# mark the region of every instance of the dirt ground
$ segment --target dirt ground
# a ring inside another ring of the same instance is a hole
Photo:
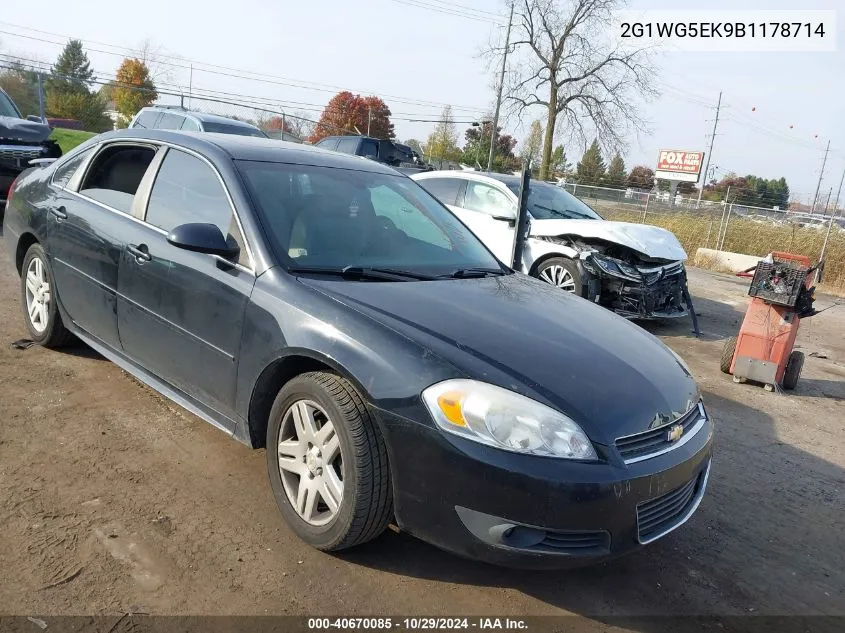
[[[339,556],[310,550],[289,531],[275,508],[267,482],[263,451],[252,451],[135,382],[114,365],[82,346],[59,352],[37,348],[14,350],[8,344],[26,335],[17,280],[3,250],[0,263],[0,614],[32,615],[149,613],[156,614],[511,615],[582,614],[599,623],[618,615],[703,614],[845,614],[845,305],[802,323],[799,343],[808,356],[799,389],[787,395],[768,393],[758,386],[735,384],[717,368],[723,340],[737,330],[745,305],[746,281],[692,269],[691,282],[704,335],[700,341],[690,336],[688,321],[646,326],[687,359],[717,420],[714,464],[708,492],[698,512],[686,526],[636,554],[602,566],[566,572],[529,572],[495,568],[457,558],[393,530],[372,543]],[[833,298],[820,297],[818,307],[832,304]]]

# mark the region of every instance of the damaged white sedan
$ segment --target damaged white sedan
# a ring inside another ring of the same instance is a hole
[[[683,317],[689,314],[691,307],[684,265],[687,254],[672,232],[655,226],[603,220],[592,208],[562,188],[548,183],[531,180],[527,205],[530,216],[529,236],[523,252],[522,271],[567,291],[577,294],[628,318],[639,319]],[[467,171],[432,171],[411,176],[457,215],[488,247],[502,261],[510,265],[512,261],[520,178],[515,176]]]

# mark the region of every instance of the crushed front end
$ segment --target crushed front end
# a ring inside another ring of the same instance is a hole
[[[582,252],[581,257],[583,294],[587,299],[613,310],[624,317],[635,319],[671,318],[688,316],[689,312],[686,290],[687,279],[683,262],[661,262],[627,261],[591,250]]]

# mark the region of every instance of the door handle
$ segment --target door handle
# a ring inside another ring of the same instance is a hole
[[[145,261],[151,261],[152,258],[148,250],[148,248],[145,244],[141,244],[137,246],[131,244],[127,246],[127,251],[132,254],[139,263]]]
[[[68,215],[64,206],[60,206],[58,207],[50,207],[50,211],[56,218],[60,220],[64,220],[68,218]]]

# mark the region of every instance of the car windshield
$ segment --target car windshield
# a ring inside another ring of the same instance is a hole
[[[0,116],[3,116],[15,118],[20,118],[21,115],[9,97],[4,93],[0,91]]]
[[[217,122],[203,122],[203,129],[207,132],[228,134],[267,138],[267,136],[261,130],[247,126]]]
[[[443,206],[412,180],[398,175],[327,167],[238,160],[237,165],[245,180],[273,249],[283,264],[292,269],[316,269],[338,271],[353,268],[390,270],[430,277],[448,276],[473,271],[503,273],[502,266],[474,235]]]
[[[536,219],[583,219],[602,220],[600,216],[587,205],[561,187],[531,180],[528,202],[528,209],[532,217]],[[519,183],[507,184],[510,190],[518,196],[520,187]]]

